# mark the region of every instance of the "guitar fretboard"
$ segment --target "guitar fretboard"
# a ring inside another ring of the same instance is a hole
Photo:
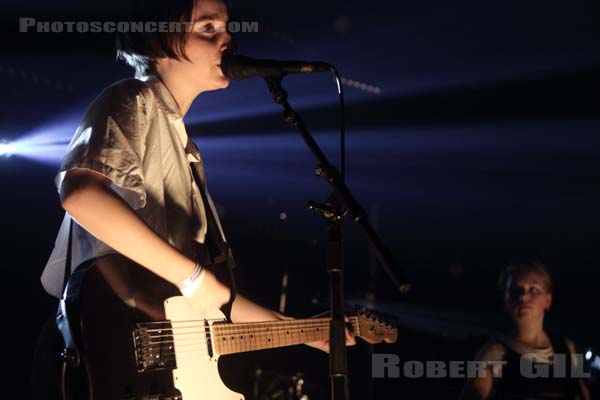
[[[213,350],[218,354],[223,355],[272,348],[288,346],[321,340],[329,338],[329,326],[330,318],[316,318],[314,319],[303,319],[247,323],[233,323],[213,324],[212,329]],[[354,335],[359,335],[359,325],[357,317],[349,317]]]

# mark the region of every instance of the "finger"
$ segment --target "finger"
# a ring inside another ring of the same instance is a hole
[[[329,352],[329,341],[327,340],[322,340],[318,341],[310,342],[306,343],[306,344],[311,347],[318,349],[327,353]]]

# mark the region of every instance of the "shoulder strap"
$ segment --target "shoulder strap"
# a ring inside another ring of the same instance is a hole
[[[228,302],[222,306],[221,310],[230,321],[231,309],[237,293],[234,274],[235,262],[233,254],[230,247],[221,234],[217,224],[217,220],[218,216],[214,215],[207,198],[206,186],[203,180],[201,179],[193,165],[190,165],[195,183],[199,190],[206,213],[207,222],[207,231],[205,243],[209,251],[211,259],[215,261],[222,257],[226,257],[222,261],[226,262],[228,268],[230,289],[230,298]]]
[[[72,246],[73,224],[73,218],[69,216],[70,220],[68,236],[67,247],[66,259],[65,264],[65,268],[61,293],[63,293],[67,285],[71,275],[72,253]]]

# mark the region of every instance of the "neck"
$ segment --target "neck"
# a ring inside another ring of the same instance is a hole
[[[185,77],[180,74],[169,73],[159,67],[158,66],[159,79],[162,81],[174,98],[179,108],[182,118],[186,115],[194,100],[202,91],[191,86]]]
[[[542,347],[548,344],[548,337],[546,333],[543,328],[543,321],[532,321],[528,322],[519,323],[516,325],[512,335],[515,339],[521,342],[537,347]]]

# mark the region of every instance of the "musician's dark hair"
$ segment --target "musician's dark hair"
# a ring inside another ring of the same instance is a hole
[[[188,33],[185,29],[180,29],[180,32],[161,32],[157,28],[155,32],[144,31],[140,32],[118,32],[116,38],[117,58],[122,60],[135,69],[135,76],[143,79],[156,73],[156,59],[166,57],[177,59],[186,58],[185,49]],[[193,15],[195,0],[173,0],[169,1],[159,0],[128,0],[124,17],[124,21],[137,22],[184,22],[191,21]]]
[[[552,293],[553,287],[551,276],[545,264],[539,260],[531,260],[527,261],[520,261],[509,264],[500,274],[498,282],[498,288],[503,296],[505,294],[509,281],[515,278],[533,273],[537,275],[541,278],[544,289],[547,293]]]

